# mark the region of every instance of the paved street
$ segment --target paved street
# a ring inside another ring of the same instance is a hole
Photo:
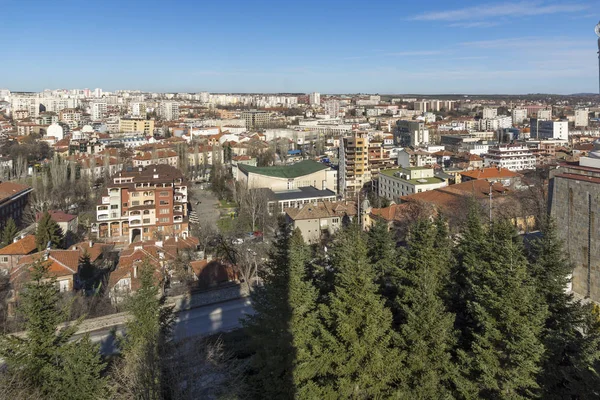
[[[244,298],[183,311],[179,312],[175,322],[174,333],[174,337],[176,341],[195,336],[201,336],[213,334],[234,329],[240,326],[240,319],[246,315],[253,313],[252,305],[248,298]],[[102,354],[111,354],[115,352],[116,348],[115,339],[112,333],[113,328],[95,331],[90,333],[91,340],[100,344]],[[116,328],[117,334],[122,334],[124,330],[122,325]]]
[[[192,210],[196,212],[200,222],[200,226],[206,226],[211,225],[215,226],[220,214],[218,208],[217,210],[218,201],[217,197],[208,189],[200,189],[200,185],[190,184],[189,191],[192,195],[191,206],[192,204]],[[201,202],[200,204],[196,205],[197,200]]]

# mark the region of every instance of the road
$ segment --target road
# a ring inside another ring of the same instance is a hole
[[[248,298],[244,298],[178,312],[175,322],[174,331],[174,338],[176,341],[195,336],[203,336],[231,330],[240,326],[240,319],[246,315],[253,313],[252,305]],[[124,326],[119,326],[107,329],[90,332],[90,337],[93,342],[100,343],[100,349],[103,354],[112,354],[116,352],[116,347],[115,338],[112,332],[116,329],[117,334],[124,334]]]
[[[200,226],[209,226],[211,225],[216,227],[216,223],[219,218],[220,214],[217,208],[218,204],[218,198],[208,189],[200,189],[199,185],[191,184],[188,189],[192,196],[191,204],[193,209],[198,215]],[[200,204],[196,205],[196,201],[200,201]]]

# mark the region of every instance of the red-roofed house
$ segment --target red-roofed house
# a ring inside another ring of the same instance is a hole
[[[23,257],[37,251],[37,248],[34,235],[29,235],[15,239],[13,243],[0,249],[0,273],[10,273],[10,271],[18,265],[18,261]]]
[[[476,180],[485,180],[489,182],[501,182],[504,187],[509,187],[521,184],[521,175],[505,168],[489,167],[488,168],[484,168],[461,172],[462,182],[466,182]]]
[[[78,229],[78,216],[65,213],[66,212],[55,210],[51,210],[47,212],[50,214],[52,220],[58,224],[62,230],[63,234],[70,232],[76,233]],[[40,220],[44,213],[36,213],[36,223]]]

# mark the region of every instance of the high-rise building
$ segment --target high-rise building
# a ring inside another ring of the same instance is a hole
[[[537,139],[553,139],[568,140],[569,132],[568,125],[568,121],[539,120],[534,118],[530,120],[531,131],[530,129],[530,137]]]
[[[320,93],[316,92],[314,92],[309,95],[309,101],[310,105],[320,105],[321,101],[320,100]]]
[[[483,109],[482,114],[482,118],[485,119],[492,119],[497,117],[497,108],[491,108],[487,107]]]
[[[159,109],[159,115],[167,121],[179,119],[179,103],[171,101],[165,101],[160,104]]]
[[[429,131],[425,127],[425,123],[418,121],[401,120],[397,122],[397,142],[405,146],[409,145],[415,147],[425,145],[429,143]]]
[[[527,109],[521,108],[516,108],[512,110],[512,124],[515,125],[519,125],[523,123],[527,117]]]
[[[159,236],[187,237],[189,233],[188,225],[187,192],[188,183],[179,170],[171,166],[162,164],[136,168],[130,171],[123,171],[111,177],[110,182],[104,191],[96,208],[96,224],[94,228],[100,238],[113,238],[130,242],[155,239]]]
[[[93,121],[97,121],[101,120],[106,117],[107,111],[107,103],[105,102],[95,102],[91,103],[91,116]]]
[[[548,120],[552,119],[552,110],[550,109],[541,109],[537,111],[537,119],[540,120]]]
[[[340,110],[340,102],[337,100],[328,100],[324,103],[325,113],[328,115],[333,118],[337,118],[339,114]]]
[[[583,109],[579,109],[575,110],[575,119],[574,123],[575,127],[586,127],[588,126],[589,118],[589,109],[585,108]]]
[[[345,137],[340,141],[339,156],[339,183],[338,187],[340,192],[349,197],[355,196],[362,188],[364,184],[371,181],[371,175],[368,157],[369,137],[367,132],[363,132],[355,131],[352,136]]]
[[[264,128],[268,127],[270,120],[270,114],[266,111],[251,110],[242,112],[242,117],[245,121],[246,129],[251,129]]]
[[[136,102],[131,104],[131,110],[132,116],[137,117],[145,117],[146,115],[146,104],[141,102]]]
[[[142,133],[145,135],[154,135],[154,120],[147,120],[143,118],[121,118],[119,121],[119,131],[126,133]]]
[[[103,93],[103,90],[100,88],[96,88],[94,91],[94,97],[97,98],[101,98]]]

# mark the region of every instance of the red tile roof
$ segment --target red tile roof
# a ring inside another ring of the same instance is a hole
[[[1,249],[0,250],[0,255],[26,255],[34,252],[37,248],[34,235],[28,235],[23,238]]]
[[[63,222],[69,222],[78,217],[75,215],[68,214],[62,211],[54,210],[49,210],[48,212],[53,220],[58,223]],[[36,216],[36,221],[39,221],[44,213],[37,213]]]
[[[470,171],[461,172],[462,177],[467,177],[478,180],[493,179],[511,178],[521,176],[517,173],[504,168],[489,167],[487,168],[478,169]]]
[[[31,190],[31,186],[10,182],[2,182],[0,185],[0,201],[7,199],[19,193],[24,191]]]

